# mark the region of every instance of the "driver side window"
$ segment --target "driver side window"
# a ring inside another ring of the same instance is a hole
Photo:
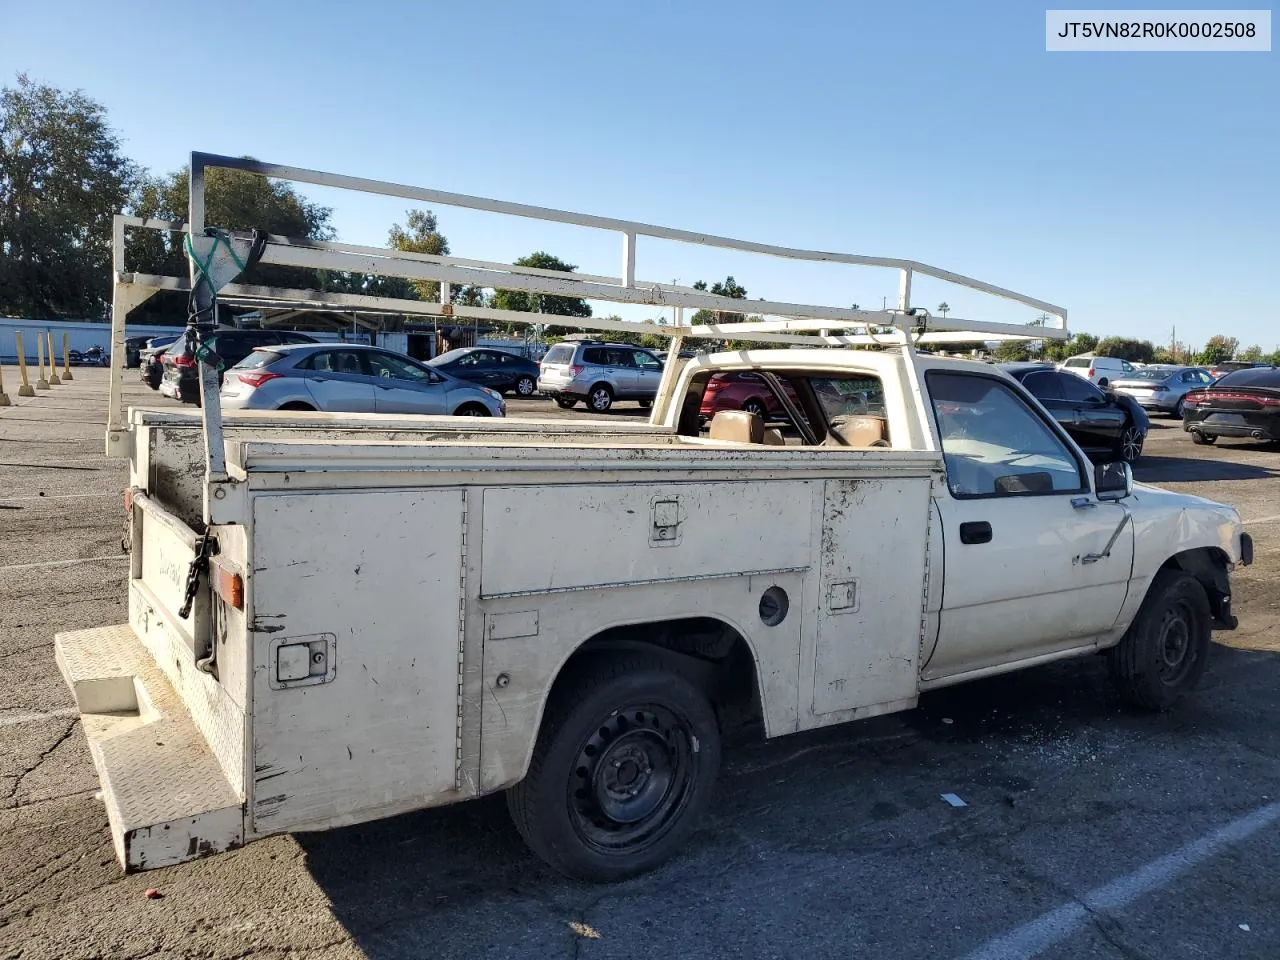
[[[945,461],[949,488],[955,497],[982,497],[1085,492],[1086,478],[1075,455],[1012,387],[991,377],[933,371],[926,376]]]
[[[370,370],[370,374],[375,377],[403,380],[421,383],[432,382],[434,378],[425,370],[403,360],[393,355],[379,352],[369,352],[365,354]]]

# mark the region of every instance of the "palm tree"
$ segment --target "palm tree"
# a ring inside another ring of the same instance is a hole
[[[944,301],[938,305],[937,310],[943,317],[945,319],[947,314],[951,309],[948,303]]]

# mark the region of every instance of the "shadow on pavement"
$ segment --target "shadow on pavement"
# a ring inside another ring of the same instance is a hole
[[[1140,482],[1157,483],[1199,482],[1223,480],[1243,480],[1280,478],[1280,455],[1276,455],[1276,467],[1265,467],[1224,460],[1144,455],[1134,468],[1134,479]],[[1253,445],[1262,451],[1268,449],[1263,445]]]

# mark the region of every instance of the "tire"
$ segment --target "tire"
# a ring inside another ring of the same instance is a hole
[[[1190,431],[1193,444],[1200,445],[1212,445],[1217,439],[1217,435],[1203,433],[1199,431]]]
[[[1175,418],[1180,420],[1183,419],[1185,410],[1185,397],[1180,397],[1177,402],[1174,409],[1173,414]]]
[[[1114,449],[1113,454],[1115,460],[1131,464],[1136,463],[1140,458],[1145,438],[1140,430],[1130,421],[1126,421],[1125,425]]]
[[[576,403],[576,398],[564,395],[559,395],[554,398],[557,405],[563,409],[570,409],[574,407]]]
[[[159,375],[151,374],[149,373],[145,381],[147,385],[153,390],[158,390],[161,379]]]
[[[315,412],[316,408],[310,404],[296,401],[283,404],[278,409],[284,411]]]
[[[748,413],[758,415],[764,418],[768,415],[765,404],[757,398],[750,398],[743,403],[742,410]]]
[[[1135,619],[1118,645],[1108,650],[1108,663],[1112,678],[1122,696],[1133,705],[1152,710],[1165,710],[1198,684],[1206,667],[1211,636],[1211,614],[1204,589],[1196,579],[1183,571],[1165,569],[1156,575]]]
[[[481,404],[477,403],[465,403],[453,412],[452,416],[467,417],[487,417],[491,415],[489,410]]]
[[[652,407],[654,401],[647,399],[643,399],[638,401],[638,405],[643,409],[648,409]]]
[[[513,389],[517,395],[522,398],[527,398],[531,397],[535,394],[537,386],[535,379],[529,376],[519,377]]]
[[[607,412],[613,406],[614,398],[612,389],[606,384],[601,383],[592,387],[587,396],[587,405],[593,412],[602,413]]]
[[[713,707],[691,681],[647,654],[631,654],[591,660],[559,683],[546,712],[525,778],[507,792],[508,809],[517,829],[533,852],[564,876],[590,882],[613,882],[648,871],[671,857],[684,843],[711,801],[720,760],[720,736]]]

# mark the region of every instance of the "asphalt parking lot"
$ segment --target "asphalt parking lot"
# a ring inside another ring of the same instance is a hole
[[[125,466],[101,457],[106,410],[106,371],[76,368],[73,382],[18,399],[14,371],[6,368],[3,382],[15,405],[0,409],[0,952],[2,958],[478,957],[1101,958],[1280,957],[1280,449],[1238,440],[1195,448],[1172,420],[1155,419],[1137,479],[1231,503],[1241,511],[1256,542],[1256,564],[1235,574],[1236,633],[1221,634],[1198,694],[1167,715],[1152,716],[1124,708],[1110,689],[1101,658],[1063,663],[931,694],[911,713],[732,749],[727,755],[717,806],[683,856],[654,874],[608,888],[577,886],[549,872],[523,848],[499,797],[322,834],[271,838],[227,855],[130,877],[120,874],[73,701],[53,664],[53,633],[124,621],[126,561],[119,548]],[[545,401],[512,401],[510,412],[582,417]],[[166,404],[128,373],[127,401]],[[613,416],[643,416],[635,404],[621,404]]]

